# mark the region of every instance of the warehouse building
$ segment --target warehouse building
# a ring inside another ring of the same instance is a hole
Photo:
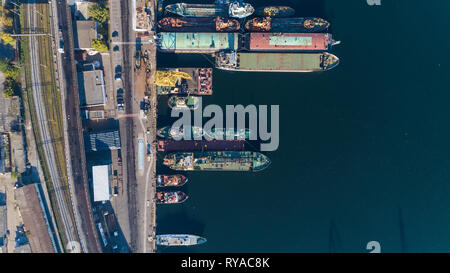
[[[80,102],[80,106],[83,107],[104,106],[106,103],[106,92],[104,78],[102,70],[93,70],[89,71],[77,72],[79,86]]]
[[[111,196],[110,178],[111,176],[111,166],[109,165],[99,165],[97,166],[93,166],[93,184],[94,202],[105,201],[109,200]]]
[[[108,131],[91,132],[85,135],[85,141],[86,151],[89,152],[107,151],[121,149],[120,134],[118,130],[110,130]]]

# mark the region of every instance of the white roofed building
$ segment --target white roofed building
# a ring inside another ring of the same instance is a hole
[[[110,200],[111,194],[110,180],[111,172],[111,166],[109,165],[100,165],[98,166],[93,166],[93,186],[94,198],[94,202]]]

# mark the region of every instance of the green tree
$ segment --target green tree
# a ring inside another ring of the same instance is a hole
[[[19,76],[20,70],[19,68],[13,65],[6,59],[0,59],[0,72],[2,72],[6,78],[10,78],[15,79]]]
[[[9,34],[5,32],[0,32],[0,39],[3,40],[4,44],[8,44],[14,47],[15,45],[15,39]]]
[[[8,98],[14,96],[15,93],[13,84],[7,83],[6,82],[3,92],[4,97]]]
[[[109,11],[107,8],[97,5],[92,5],[90,6],[89,7],[89,16],[93,18],[95,20],[101,23],[103,23],[109,20]]]
[[[107,46],[103,41],[96,39],[92,41],[91,46],[97,51],[102,52],[106,52],[108,51],[108,47]]]

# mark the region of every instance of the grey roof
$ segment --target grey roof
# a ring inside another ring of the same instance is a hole
[[[76,20],[77,36],[77,40],[78,44],[77,48],[82,49],[92,49],[92,40],[97,39],[97,24],[95,21],[89,20],[78,20],[77,22]]]
[[[116,150],[121,148],[120,135],[119,130],[109,130],[111,131],[92,132],[85,135],[85,147],[88,152]]]
[[[32,252],[39,253],[51,253],[55,252],[48,228],[48,223],[44,215],[41,204],[35,184],[31,184],[19,188],[15,190],[15,197],[18,203],[20,212],[23,218],[24,225],[26,230],[30,231],[29,241]]]
[[[102,70],[93,70],[91,71],[85,71],[77,73],[78,77],[80,100],[80,106],[98,106],[106,104],[106,93],[104,79]]]

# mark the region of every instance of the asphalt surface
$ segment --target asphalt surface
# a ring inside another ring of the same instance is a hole
[[[135,153],[134,142],[135,138],[134,133],[135,123],[133,118],[126,118],[120,120],[120,128],[123,133],[123,139],[122,144],[124,153],[123,154],[126,170],[125,183],[127,183],[128,204],[130,232],[130,247],[133,252],[139,252],[139,238],[138,213],[137,186],[135,163]],[[122,32],[129,35],[123,37],[123,42],[132,45],[128,46],[123,46],[123,72],[122,77],[124,93],[125,114],[133,114],[133,81],[134,81],[132,73],[134,69],[134,65],[132,61],[134,54],[134,47],[130,42],[135,42],[134,32],[130,21],[130,0],[121,1],[122,17]]]
[[[75,226],[72,220],[71,213],[68,206],[69,200],[66,201],[65,190],[62,186],[57,169],[53,147],[52,140],[47,123],[45,108],[45,103],[42,97],[41,82],[39,73],[40,71],[40,61],[37,53],[39,44],[36,37],[31,36],[29,40],[30,46],[30,53],[32,89],[34,102],[41,134],[42,145],[53,185],[55,195],[62,222],[67,239],[70,242],[75,242],[71,245],[76,245],[79,240]],[[31,4],[26,6],[28,19],[31,28],[36,27],[38,22],[37,17],[36,5]]]

